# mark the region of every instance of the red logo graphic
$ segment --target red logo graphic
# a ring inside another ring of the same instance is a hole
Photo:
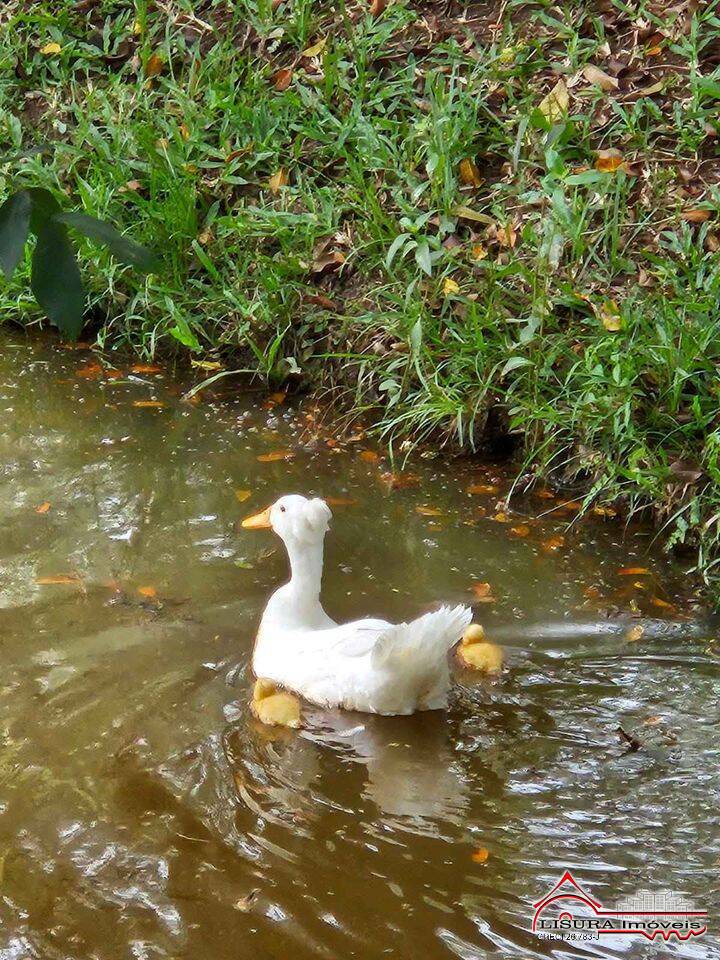
[[[653,892],[645,889],[617,903],[614,909],[607,909],[597,900],[583,890],[567,869],[560,879],[545,897],[534,904],[535,913],[533,918],[532,931],[547,939],[597,940],[606,935],[642,936],[651,941],[660,936],[665,942],[674,937],[679,941],[685,941],[702,936],[707,930],[707,911],[698,909],[693,903],[678,895],[667,891]]]

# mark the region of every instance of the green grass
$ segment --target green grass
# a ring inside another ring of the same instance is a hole
[[[91,328],[101,346],[129,346],[147,357],[171,348],[253,369],[274,384],[299,371],[307,384],[341,387],[348,410],[371,411],[387,441],[430,439],[476,449],[500,434],[515,439],[520,474],[543,477],[591,503],[623,502],[629,513],[653,508],[666,543],[693,551],[689,562],[717,586],[720,560],[720,266],[716,217],[720,168],[717,145],[719,3],[709,1],[692,16],[658,12],[660,3],[598,4],[499,3],[500,25],[468,19],[478,7],[418,7],[399,0],[373,19],[366,5],[288,0],[280,5],[179,0],[171,5],[100,0],[78,13],[73,2],[9,2],[0,11],[0,135],[6,147],[0,167],[0,197],[18,185],[42,185],[162,251],[163,271],[143,279],[91,247],[84,248]],[[28,294],[26,271],[0,288],[3,317],[42,322]],[[549,117],[542,101],[562,77],[569,89],[569,104]],[[619,150],[627,165],[611,173],[596,170],[598,150]],[[606,91],[582,75],[589,63],[609,73]],[[473,160],[483,182],[463,184],[461,163]],[[280,69],[294,70],[288,89],[277,91],[273,78]],[[146,67],[151,56],[162,58],[162,73],[149,81]],[[315,59],[300,54],[321,37],[328,42]],[[270,180],[282,169],[288,182],[274,193]],[[40,52],[55,41],[61,52]]]

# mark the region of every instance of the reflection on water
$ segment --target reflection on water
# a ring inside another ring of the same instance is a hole
[[[713,639],[690,622],[681,573],[649,550],[650,532],[581,521],[566,531],[569,513],[542,499],[516,505],[532,533],[521,536],[495,517],[499,492],[467,495],[470,483],[503,487],[493,470],[462,462],[440,469],[432,460],[413,463],[416,483],[393,485],[382,478],[389,465],[358,456],[364,442],[331,446],[314,436],[311,413],[244,402],[238,405],[186,404],[170,380],[150,373],[100,377],[89,355],[6,343],[0,359],[0,628],[0,958],[167,958],[308,957],[659,956],[658,947],[634,943],[551,945],[529,934],[531,906],[568,867],[597,898],[611,902],[642,887],[675,889],[718,914],[718,661]],[[507,669],[498,682],[460,676],[451,711],[396,719],[310,710],[300,733],[263,729],[248,716],[248,663],[255,626],[269,590],[284,574],[284,555],[272,538],[237,530],[237,519],[289,490],[340,498],[328,547],[325,593],[332,615],[410,617],[437,601],[469,598],[472,582],[490,582],[497,602],[478,606],[477,616],[506,647]],[[636,611],[666,615],[669,625],[629,642],[615,618]],[[671,948],[677,957],[719,956],[708,940]],[[642,749],[629,753],[617,736],[619,724],[641,739]],[[295,448],[293,460],[258,462],[259,454]],[[610,614],[606,628],[584,626]],[[236,490],[252,495],[240,506]]]

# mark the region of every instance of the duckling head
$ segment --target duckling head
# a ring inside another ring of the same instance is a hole
[[[328,529],[332,514],[326,502],[318,497],[310,499],[300,495],[285,495],[265,510],[246,518],[242,522],[242,528],[255,529],[270,528],[286,543],[294,541],[299,543],[321,541]]]

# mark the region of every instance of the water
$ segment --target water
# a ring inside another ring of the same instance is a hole
[[[653,531],[598,519],[577,521],[575,509],[538,496],[514,502],[515,512],[495,519],[507,482],[497,468],[416,458],[398,483],[362,434],[338,443],[315,408],[267,404],[261,393],[232,404],[186,402],[173,378],[155,373],[101,374],[91,353],[5,341],[0,359],[0,665],[0,958],[80,958],[295,958],[660,956],[665,948],[621,937],[611,944],[548,944],[529,932],[532,908],[566,869],[606,905],[641,888],[669,889],[695,899],[717,931],[719,857],[718,650],[708,628],[699,625],[690,580],[652,547]],[[392,719],[307,709],[301,733],[260,728],[248,715],[249,658],[264,600],[286,572],[281,545],[268,533],[240,530],[238,520],[289,491],[336,498],[326,561],[325,606],[337,619],[368,615],[410,618],[439,600],[473,600],[473,584],[488,583],[495,602],[477,604],[476,617],[505,649],[506,669],[499,681],[460,674],[450,712]],[[671,947],[676,957],[720,957],[714,939]],[[629,752],[616,731],[620,724],[643,744]],[[293,450],[293,459],[258,461],[258,455]],[[630,625],[647,627],[640,640],[625,639]],[[625,619],[633,614],[660,618],[665,624]]]

